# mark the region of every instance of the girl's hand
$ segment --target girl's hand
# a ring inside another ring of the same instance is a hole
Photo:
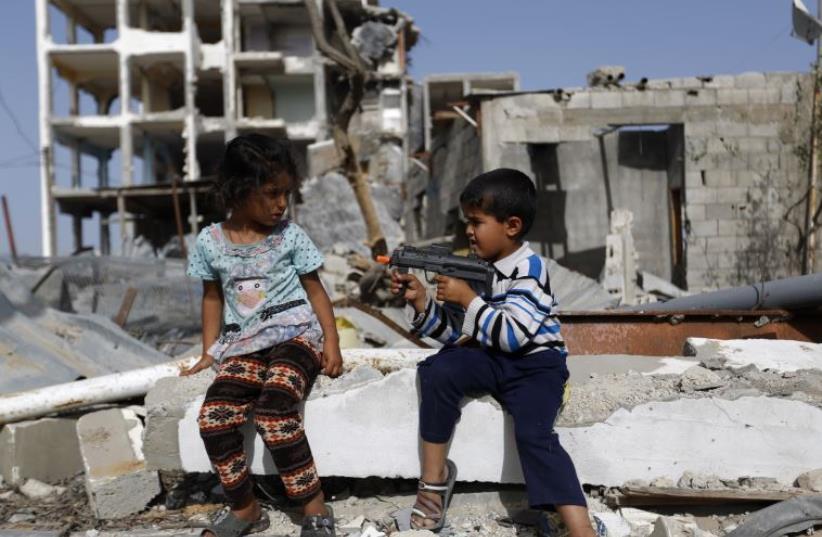
[[[212,366],[215,361],[213,357],[205,353],[201,355],[201,356],[198,362],[191,367],[180,372],[180,376],[188,376],[193,375],[199,372]]]
[[[470,303],[477,295],[465,281],[461,279],[439,275],[434,278],[437,283],[437,300],[454,303],[467,308]]]
[[[393,294],[398,295],[402,292],[404,284],[406,286],[403,298],[410,303],[418,314],[423,313],[426,305],[426,289],[416,276],[408,273],[400,273],[395,270],[391,272],[392,285],[391,290]]]
[[[343,364],[340,347],[338,342],[326,340],[323,345],[322,363],[323,367],[322,372],[326,375],[332,378],[338,377],[342,372],[342,368]]]

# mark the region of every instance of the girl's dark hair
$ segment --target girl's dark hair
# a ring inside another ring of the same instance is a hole
[[[522,220],[523,227],[518,239],[528,233],[534,221],[536,213],[536,190],[534,184],[528,176],[519,170],[503,168],[499,168],[479,175],[471,180],[460,195],[460,204],[479,209],[493,216],[501,222],[510,217],[516,216]]]
[[[276,138],[254,133],[237,136],[227,144],[214,187],[217,199],[226,208],[234,208],[264,183],[274,179],[284,173],[289,177],[295,190],[299,189],[300,178],[290,142],[286,139]]]

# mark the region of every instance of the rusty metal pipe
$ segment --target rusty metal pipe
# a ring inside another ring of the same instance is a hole
[[[655,303],[633,306],[624,310],[649,312],[664,311],[703,310],[744,310],[777,309],[796,310],[822,306],[822,273],[808,275],[763,282],[752,285],[727,289]]]

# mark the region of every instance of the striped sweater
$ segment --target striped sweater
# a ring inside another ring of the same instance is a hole
[[[410,307],[413,331],[420,335],[430,337],[446,344],[453,344],[463,336],[469,336],[483,346],[500,352],[525,355],[551,349],[567,353],[560,331],[560,326],[555,310],[557,304],[551,292],[546,261],[533,252],[526,241],[517,251],[494,263],[497,273],[494,279],[492,296],[476,296],[466,309],[450,303],[439,304],[429,294],[424,312],[416,316]]]

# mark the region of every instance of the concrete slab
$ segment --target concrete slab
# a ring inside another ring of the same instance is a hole
[[[47,418],[39,420],[7,424],[0,432],[0,473],[5,481],[14,486],[30,478],[49,483],[72,477],[83,470],[76,430],[76,420]],[[45,446],[60,446],[60,457],[55,457],[52,451],[42,448]]]
[[[142,448],[143,425],[139,418],[131,409],[112,409],[86,414],[78,420],[77,429],[86,475],[86,486],[92,508],[97,518],[106,519],[119,518],[142,511],[161,490],[158,473],[146,469]]]
[[[702,338],[688,338],[687,343],[689,354],[693,354],[698,361],[719,364],[729,368],[738,368],[753,365],[762,370],[771,370],[782,373],[791,372],[806,369],[822,369],[822,344],[781,340],[760,339],[736,340],[714,340]]]

